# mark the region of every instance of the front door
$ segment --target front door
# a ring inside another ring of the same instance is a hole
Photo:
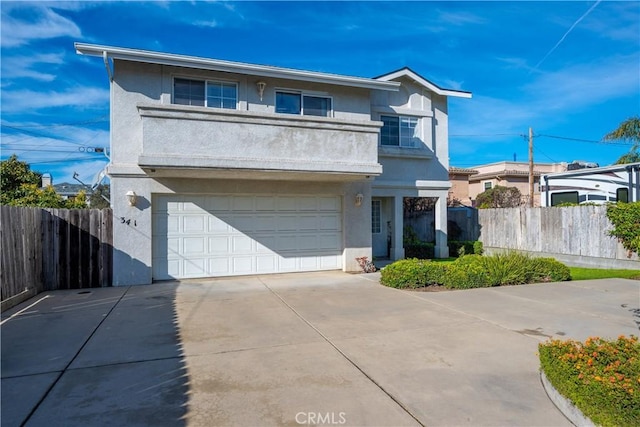
[[[383,206],[384,204],[384,200],[379,198],[373,198],[371,204],[372,244],[373,244],[372,251],[374,257],[383,258],[388,257],[388,225],[385,219]]]

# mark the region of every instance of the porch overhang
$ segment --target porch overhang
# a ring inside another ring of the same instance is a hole
[[[151,178],[188,178],[221,179],[290,180],[315,181],[357,181],[369,179],[378,176],[382,173],[382,165],[375,163],[346,163],[342,164],[334,162],[302,162],[294,160],[282,159],[275,160],[261,159],[233,158],[180,157],[140,156],[138,160],[138,166]]]

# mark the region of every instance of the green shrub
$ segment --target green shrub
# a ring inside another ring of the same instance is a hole
[[[640,255],[640,202],[626,203],[608,204],[606,213],[614,228],[608,233],[612,236],[616,237],[629,252],[634,252]]]
[[[570,280],[570,270],[563,264],[551,258],[532,258],[526,255],[515,252],[487,256],[475,255],[463,255],[448,266],[447,273],[443,284],[448,288],[455,289],[465,289],[477,287],[516,285],[528,283]]]
[[[415,258],[402,260],[392,263],[381,271],[381,283],[386,286],[397,288],[414,288],[432,285],[443,285],[450,289],[466,289],[480,287],[515,285],[527,283],[570,280],[570,271],[565,265],[551,258],[534,258],[515,252],[503,254],[498,254],[490,256],[472,255],[465,255],[448,264],[432,262]]]
[[[434,259],[434,251],[435,245],[432,243],[428,243],[422,242],[408,245],[405,245],[405,255],[407,258],[428,259]]]
[[[381,283],[386,286],[396,288],[416,288],[431,285],[441,284],[445,275],[446,266],[438,263],[432,263],[428,260],[412,259],[398,260],[381,270]]]
[[[527,283],[528,281],[528,271],[531,259],[526,255],[514,252],[508,253],[500,253],[490,256],[480,256],[477,261],[486,273],[489,286],[517,285]]]
[[[483,251],[482,247],[482,243],[478,241],[461,241],[449,240],[448,244],[450,256],[460,256],[472,254],[476,254],[481,255]],[[480,252],[476,252],[477,248]]]
[[[477,255],[481,255],[484,253],[483,244],[481,241],[474,241],[473,246],[473,253]]]
[[[443,285],[449,289],[468,289],[472,288],[485,287],[489,286],[487,275],[484,269],[477,263],[472,262],[467,264],[458,264],[457,261],[448,266],[444,278]],[[459,259],[467,258],[469,256],[466,256]]]
[[[597,425],[608,426],[640,426],[640,345],[637,338],[620,336],[616,341],[607,341],[596,337],[587,339],[584,343],[570,340],[566,341],[554,340],[539,344],[539,353],[541,368],[553,386],[563,395],[570,400],[588,417]]]
[[[554,282],[571,280],[571,275],[569,267],[552,258],[530,258],[529,276],[527,279],[527,283],[550,282]]]

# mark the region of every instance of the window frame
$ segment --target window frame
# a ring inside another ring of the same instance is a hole
[[[628,203],[629,201],[629,189],[626,187],[620,187],[616,189],[616,202],[623,203]],[[621,197],[622,194],[624,194],[624,197]],[[625,199],[623,200],[620,199]]]
[[[333,108],[334,104],[333,97],[324,93],[319,93],[296,90],[276,88],[274,92],[274,109],[277,114],[282,114],[303,116],[310,117],[319,117],[334,118],[334,110]],[[327,100],[328,104],[327,115],[305,114],[305,97],[314,98],[319,98]],[[278,111],[278,94],[296,95],[299,96],[300,108],[298,112],[290,112]]]
[[[408,115],[396,114],[398,115],[384,114],[380,114],[379,119],[384,123],[380,131],[380,146],[387,147],[396,147],[405,149],[408,148],[419,148],[420,144],[416,144],[416,140],[420,141],[421,126],[422,124],[421,117]],[[397,128],[397,135],[389,135],[388,139],[397,139],[397,144],[390,143],[384,144],[386,137],[384,130],[387,124],[385,120],[390,121],[387,119],[397,119],[397,126],[393,126]],[[408,137],[411,145],[403,144],[403,140],[406,141],[407,137],[403,135],[403,129],[413,129],[413,136]],[[403,119],[414,126],[412,127],[403,127]]]
[[[483,187],[483,191],[485,191],[489,190],[493,188],[493,182],[491,181],[485,181],[482,183]],[[487,186],[488,184],[488,188]]]
[[[239,85],[237,81],[226,80],[222,79],[196,78],[181,76],[173,76],[171,104],[176,105],[191,106],[220,109],[231,110],[238,110],[239,100]],[[202,83],[204,83],[204,94],[203,92],[204,105],[197,105],[178,103],[176,101],[175,85],[178,80]],[[223,106],[225,97],[221,94],[220,98],[222,101],[222,106],[209,106],[209,90],[210,84],[219,84],[223,90],[224,86],[233,85],[235,90],[235,100],[233,108],[225,107]]]
[[[371,230],[372,234],[380,234],[382,229],[381,224],[382,224],[381,217],[382,211],[382,207],[381,200],[371,200]],[[377,212],[377,225],[375,221],[375,215]]]
[[[562,192],[555,192],[551,193],[550,198],[550,206],[556,206],[563,203],[571,203],[580,204],[580,196],[578,191],[564,191]],[[568,195],[575,196],[575,201],[573,200],[567,201],[566,198]],[[556,200],[559,198],[563,198],[566,200]]]

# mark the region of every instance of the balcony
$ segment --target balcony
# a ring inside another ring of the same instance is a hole
[[[381,123],[370,121],[353,121],[332,118],[286,115],[269,113],[173,105],[139,104],[138,110],[142,120],[143,137],[143,149],[137,163],[151,177],[235,178],[256,179],[357,180],[382,174],[382,167],[378,162],[378,136]]]

